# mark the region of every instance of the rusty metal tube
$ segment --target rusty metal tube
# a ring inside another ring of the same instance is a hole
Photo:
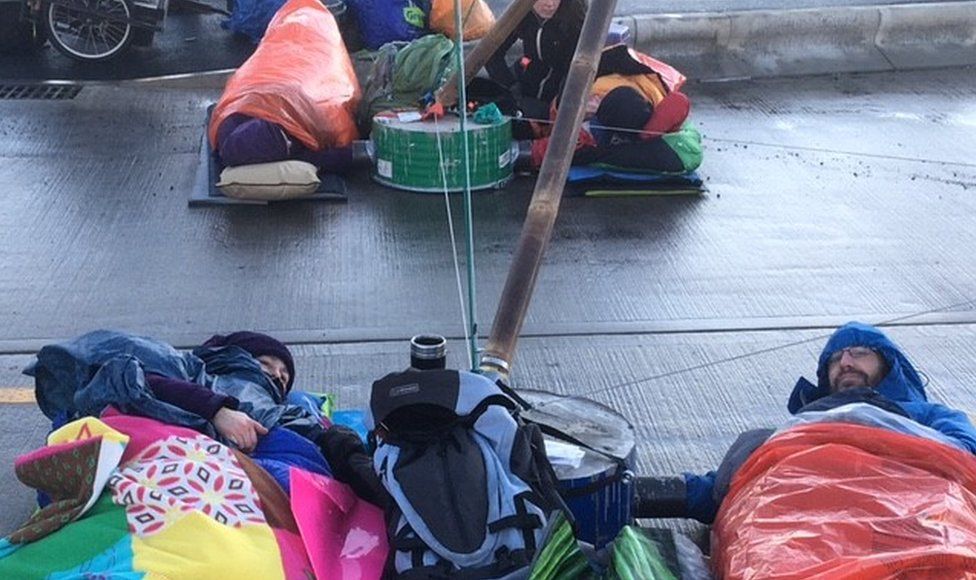
[[[598,67],[602,49],[612,18],[616,0],[593,0],[587,12],[578,43],[562,94],[548,149],[542,164],[533,195],[495,316],[490,336],[481,359],[482,369],[498,372],[507,378],[513,360],[518,337],[532,294],[541,262],[557,216],[563,190],[574,152],[586,102]]]
[[[517,27],[529,12],[534,4],[535,0],[515,0],[510,4],[488,32],[467,55],[464,61],[465,83],[469,83],[487,63],[500,46]],[[442,104],[445,108],[455,104],[458,98],[457,79],[457,70],[435,94],[435,102]]]

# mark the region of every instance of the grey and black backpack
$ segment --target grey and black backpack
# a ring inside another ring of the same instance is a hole
[[[373,384],[366,423],[375,441],[374,468],[393,500],[387,510],[390,551],[385,575],[402,579],[451,578],[478,579],[526,577],[550,515],[563,504],[556,491],[555,477],[546,455],[539,426],[522,422],[514,393],[483,375],[453,370],[410,370],[385,376]]]

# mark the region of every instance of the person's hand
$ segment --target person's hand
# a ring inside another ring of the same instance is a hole
[[[259,437],[268,433],[266,428],[243,412],[223,407],[214,415],[212,421],[217,431],[221,436],[235,444],[241,450],[249,453],[255,449]]]

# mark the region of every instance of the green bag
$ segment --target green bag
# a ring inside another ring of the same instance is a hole
[[[650,529],[625,526],[614,540],[611,555],[610,567],[605,577],[608,580],[679,580],[681,575],[677,560],[677,554],[671,530],[662,529]]]
[[[609,563],[602,574],[595,569],[599,566],[591,563],[575,538],[571,526],[561,513],[553,519],[551,530],[542,549],[537,556],[528,580],[680,580],[681,574],[677,552],[672,531],[667,529],[645,528],[625,526],[611,544],[606,548],[609,552]]]
[[[396,109],[416,108],[420,99],[439,88],[448,79],[455,69],[454,42],[441,34],[430,34],[404,45],[400,42],[383,45],[375,54],[375,60],[364,89],[360,113],[363,117],[359,126],[369,126],[373,117],[379,112]]]
[[[591,569],[588,560],[581,550],[570,524],[562,513],[558,512],[552,521],[549,535],[542,549],[538,554],[528,580],[581,580],[599,577]]]
[[[693,124],[686,122],[682,126],[677,132],[663,135],[662,138],[681,160],[686,172],[694,171],[701,165],[703,157],[702,142],[701,134]]]

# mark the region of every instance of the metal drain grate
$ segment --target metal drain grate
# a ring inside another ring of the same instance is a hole
[[[0,100],[21,100],[26,99],[49,100],[69,100],[75,98],[80,92],[83,87],[76,85],[56,85],[34,84],[18,84],[14,85],[6,84],[0,84]]]

